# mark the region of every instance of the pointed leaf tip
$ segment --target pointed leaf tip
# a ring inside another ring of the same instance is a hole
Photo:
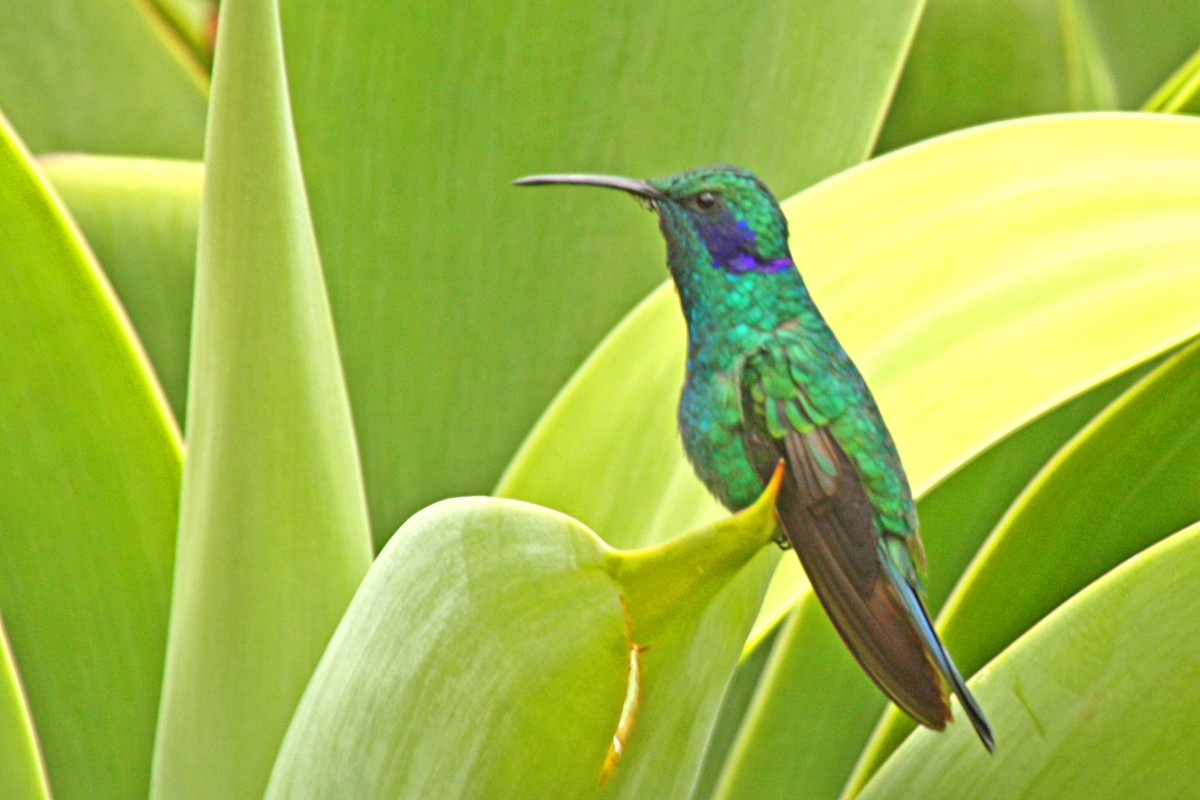
[[[681,614],[701,611],[713,596],[752,558],[766,545],[771,542],[775,532],[774,507],[785,466],[781,461],[768,485],[755,503],[733,515],[655,546],[629,551],[614,551],[608,559],[608,570],[622,591],[629,613],[634,641],[645,644],[656,636],[664,624]]]

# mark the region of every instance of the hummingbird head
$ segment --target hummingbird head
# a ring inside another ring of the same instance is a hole
[[[519,185],[554,184],[584,184],[620,189],[630,193],[658,214],[661,229],[668,245],[668,261],[678,282],[681,270],[712,268],[731,276],[750,273],[765,274],[794,270],[788,247],[787,222],[774,196],[756,176],[743,168],[722,165],[696,168],[649,181],[606,175],[564,174],[531,176],[514,181]]]

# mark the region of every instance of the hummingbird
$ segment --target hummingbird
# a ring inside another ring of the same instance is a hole
[[[686,372],[678,408],[678,424],[685,452],[700,481],[732,512],[753,504],[782,459],[786,472],[776,501],[777,543],[795,551],[820,602],[846,645],[869,676],[892,701],[921,724],[942,731],[951,718],[948,694],[953,691],[989,753],[994,749],[993,736],[985,716],[935,630],[923,599],[919,573],[926,566],[914,500],[896,447],[868,386],[815,304],[791,256],[787,220],[772,193],[753,173],[733,165],[696,168],[650,180],[594,174],[547,174],[520,178],[516,185],[577,184],[621,189],[655,212],[667,247],[667,264],[679,297],[687,330]]]

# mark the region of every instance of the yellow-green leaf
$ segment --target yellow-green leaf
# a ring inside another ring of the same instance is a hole
[[[34,152],[69,151],[166,157],[198,157],[203,145],[207,78],[196,60],[148,1],[141,0],[5,0],[4,24],[0,26],[0,104]]]
[[[0,462],[9,465],[0,492],[0,603],[57,800],[123,800],[146,795],[163,660],[181,466],[180,444],[165,402],[126,319],[75,226],[5,121],[0,117],[0,446]]]
[[[773,0],[746,5],[680,0],[594,4],[560,0],[412,4],[399,13],[393,0],[283,0],[282,10],[301,150],[359,429],[375,534],[382,541],[414,510],[445,496],[487,491],[554,392],[607,330],[666,274],[656,226],[622,198],[575,193],[570,198],[516,191],[508,184],[519,175],[556,170],[604,171],[648,177],[695,165],[731,161],[753,168],[781,193],[790,193],[862,160],[872,147],[921,4],[918,0]],[[622,526],[600,528],[637,537],[645,529]]]
[[[546,509],[509,500],[465,499],[442,502],[415,515],[388,543],[369,572],[321,662],[292,723],[273,773],[267,798],[372,797],[670,798],[686,796],[696,777],[711,723],[778,554],[772,545],[774,492],[768,492],[754,507],[737,516],[644,551],[614,551],[574,520]]]
[[[198,217],[204,168],[198,162],[80,155],[57,155],[40,158],[41,166],[69,208],[126,309],[154,367],[180,425],[184,420]]]
[[[216,58],[199,241],[187,435],[175,587],[151,798],[261,799],[280,741],[310,674],[370,561],[370,536],[353,428],[292,130],[275,3],[258,0],[223,0]]]
[[[909,738],[859,795],[864,800],[923,797],[1004,800],[1016,797],[1080,800],[1097,797],[1188,798],[1200,794],[1200,739],[1195,732],[1200,706],[1195,688],[1200,679],[1200,639],[1188,623],[1200,617],[1200,526],[1193,526],[1146,550],[1086,588],[1021,637],[972,680],[972,690],[989,713],[998,739],[994,757],[981,749],[968,726],[954,726],[943,736],[922,729]]]
[[[1200,497],[1193,478],[1200,469],[1200,343],[1192,345],[1147,376],[1076,436],[1048,465],[1016,503],[988,541],[946,605],[940,627],[964,674],[971,674],[1061,602],[1118,563],[1200,517]],[[905,719],[891,711],[875,733],[851,784],[860,787],[912,728]]]
[[[0,795],[11,800],[50,800],[50,790],[32,720],[7,636],[0,620]]]

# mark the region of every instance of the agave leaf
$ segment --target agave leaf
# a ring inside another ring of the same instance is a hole
[[[924,495],[972,459],[1030,421],[1193,335],[1198,325],[1188,299],[1199,289],[1200,273],[1187,267],[1197,244],[1189,215],[1200,167],[1192,121],[1135,115],[1098,115],[1038,119],[992,126],[928,143],[853,170],[787,202],[795,253],[819,303],[868,378],[894,432],[916,491]],[[682,458],[673,419],[683,360],[683,334],[672,292],[664,287],[633,312],[581,369],[527,440],[497,491],[566,510],[600,529],[662,531],[719,515]],[[1113,383],[1030,437],[982,463],[977,480],[992,482],[995,492],[946,494],[942,503],[934,490],[929,547],[946,561],[933,560],[931,583],[943,597],[962,563],[1020,486],[1052,450],[1121,387]],[[883,703],[839,649],[827,628],[799,637],[796,655],[815,665],[817,648],[841,661],[841,687],[863,703],[851,740],[831,743],[843,757],[829,788],[841,781]],[[792,573],[774,584],[757,630],[764,631],[789,607],[799,588],[792,559],[783,560]],[[942,511],[969,496],[979,517],[965,526]],[[800,681],[810,687],[832,686],[831,668],[821,663],[822,677]],[[1149,307],[1156,313],[1129,315],[1127,309]]]
[[[771,659],[723,773],[718,798],[838,798],[886,704],[886,699],[856,666],[813,596],[806,593],[779,633],[777,655]],[[936,567],[925,578],[926,598],[932,612],[941,607],[953,584],[1008,506],[1057,449],[1148,369],[1144,365],[1095,387],[995,444],[921,497],[918,506],[928,562]],[[746,657],[758,657],[759,646],[753,641]]]
[[[971,674],[1060,603],[1113,566],[1200,517],[1200,502],[1192,477],[1200,471],[1200,345],[1195,343],[1147,376],[1076,436],[1046,467],[998,527],[945,606],[941,628],[965,675]],[[901,716],[890,712],[878,728],[851,782],[851,790],[864,783],[912,728]]]
[[[971,684],[980,701],[988,710],[997,734],[997,751],[992,758],[978,746],[968,726],[955,726],[942,737],[922,730],[910,737],[863,790],[860,798],[970,797],[982,800],[1018,797],[1092,798],[1100,786],[1107,797],[1191,797],[1200,792],[1200,779],[1194,765],[1200,757],[1200,737],[1195,736],[1195,721],[1200,709],[1194,688],[1200,679],[1200,640],[1187,623],[1200,615],[1200,526],[1193,526],[1138,554],[1095,582],[1033,627],[984,668]]]
[[[165,638],[181,458],[180,445],[165,402],[135,338],[110,289],[60,202],[48,188],[5,120],[0,118],[0,339],[0,460],[11,466],[0,489],[0,605],[58,800],[137,797],[146,793]]]
[[[925,10],[890,113],[880,138],[880,149],[886,151],[942,133],[1000,119],[1050,112],[1113,108],[1118,103],[1114,77],[1097,45],[1091,23],[1078,0],[930,0]]]
[[[576,521],[552,511],[510,500],[462,499],[440,503],[411,518],[379,555],[340,625],[298,709],[275,766],[266,798],[351,797],[410,797],[637,798],[686,796],[694,780],[712,721],[778,553],[766,545],[773,530],[773,489],[745,513],[655,547],[638,551],[614,551]],[[621,742],[614,765],[614,736]]]
[[[186,43],[195,59],[204,67],[211,67],[215,33],[215,18],[219,0],[151,0],[162,15],[170,24],[175,32]]]
[[[1051,112],[1140,107],[1147,96],[1196,46],[1196,33],[1200,28],[1200,7],[1190,0],[1145,0],[1134,5],[1124,0],[929,0],[880,142],[880,150],[888,150],[945,132],[990,121]]]
[[[1191,0],[1148,0],[1134,4],[1119,0],[1080,0],[1079,12],[1087,21],[1114,81],[1120,108],[1137,109],[1144,101],[1196,47],[1200,29],[1200,6]]]
[[[176,580],[151,794],[152,798],[260,798],[288,722],[317,661],[370,561],[369,529],[349,408],[291,126],[275,3],[248,0],[222,2],[200,227],[186,462],[183,480]]]
[[[15,800],[50,800],[50,790],[33,723],[6,633],[0,622],[0,795]]]
[[[1144,103],[1143,110],[1154,112],[1200,114],[1200,49],[1178,68],[1178,70]]]
[[[1200,287],[1200,271],[1188,269],[1199,235],[1188,214],[1200,184],[1199,121],[1128,113],[1037,118],[998,124],[931,141],[856,168],[786,202],[794,254],[817,301],[871,385],[897,442],[916,494],[922,495],[993,443],[1070,398],[1189,338],[1199,327],[1189,299]],[[683,329],[670,287],[662,287],[637,308],[582,367],[527,439],[496,491],[563,510],[602,530],[666,531],[720,514],[685,464],[674,427],[674,408],[683,371]],[[794,579],[769,596],[764,618],[777,618],[796,592]],[[1155,314],[1128,315],[1130,308],[1155,308]]]
[[[0,103],[34,152],[67,151],[170,157],[198,157],[203,143],[207,78],[199,65],[149,3],[126,0],[6,0],[4,25],[0,27]]]
[[[41,158],[40,165],[63,198],[105,271],[142,341],[181,426],[184,422],[197,230],[203,169],[199,162],[81,155],[55,155]]]
[[[918,12],[919,0],[775,0],[746,7],[717,2],[583,4],[568,0],[412,4],[399,13],[391,0],[347,4],[338,0],[284,0],[282,10],[300,146],[358,424],[375,534],[381,542],[412,512],[439,498],[488,491],[537,415],[595,342],[663,276],[661,247],[654,224],[621,198],[582,191],[555,195],[511,189],[510,180],[535,171],[578,169],[650,176],[698,164],[731,161],[753,167],[782,194],[792,192],[863,159],[872,147]],[[621,526],[602,529],[640,537],[643,528]],[[412,452],[437,452],[437,458],[413,459]],[[660,540],[687,528],[660,531]]]

